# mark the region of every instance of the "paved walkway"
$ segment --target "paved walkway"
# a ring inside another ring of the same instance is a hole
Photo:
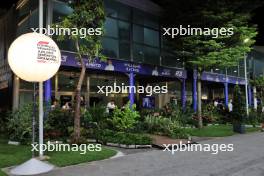
[[[200,142],[206,144],[234,144],[234,152],[221,152],[216,155],[214,155],[208,152],[177,152],[173,155],[168,152],[164,152],[160,150],[155,150],[147,152],[131,154],[122,157],[89,163],[57,169],[49,173],[42,175],[51,176],[264,176],[264,133],[250,133],[252,134],[239,135],[218,139],[214,139]]]

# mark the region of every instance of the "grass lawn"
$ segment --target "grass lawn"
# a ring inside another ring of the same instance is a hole
[[[80,154],[80,151],[76,152],[49,152],[48,155],[50,158],[48,161],[53,164],[60,167],[63,166],[72,165],[92,161],[105,159],[115,155],[116,151],[114,150],[102,147],[102,151],[96,151],[92,152],[88,150],[86,154]],[[20,164],[27,160],[31,158],[31,147],[29,146],[19,145],[21,146],[8,145],[6,140],[0,139],[0,168],[2,168]],[[0,176],[4,176],[5,174],[4,173],[0,171]]]
[[[78,152],[52,152],[48,153],[48,156],[50,156],[50,159],[48,161],[53,164],[60,167],[64,166],[73,165],[81,163],[93,161],[100,160],[112,157],[113,156],[116,154],[116,151],[108,148],[103,148],[102,146],[102,151],[95,151],[93,152],[89,151],[88,150],[86,154],[81,154]]]
[[[186,131],[188,133],[192,136],[205,137],[218,137],[231,136],[235,134],[233,131],[233,129],[232,125],[210,125],[212,126],[207,126],[201,129],[193,128],[187,128]],[[260,130],[260,128],[248,127],[250,128],[246,128],[246,132],[255,132]]]

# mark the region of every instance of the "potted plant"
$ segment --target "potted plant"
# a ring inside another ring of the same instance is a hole
[[[245,99],[240,90],[240,88],[237,84],[234,89],[233,100],[233,111],[231,113],[232,120],[233,126],[233,131],[239,133],[244,134],[245,132],[245,126],[246,112]]]

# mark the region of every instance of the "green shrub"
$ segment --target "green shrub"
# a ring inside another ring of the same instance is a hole
[[[203,116],[208,117],[206,118],[211,120],[207,121],[209,123],[217,123],[221,122],[222,116],[223,115],[219,112],[220,110],[212,104],[207,104],[202,108],[202,112]],[[206,124],[206,121],[205,122]]]
[[[178,139],[188,139],[189,136],[187,132],[186,132],[184,128],[174,128],[172,131],[172,133],[170,137]]]
[[[189,124],[192,124],[192,117],[194,113],[193,109],[188,106],[183,111],[182,106],[176,105],[174,103],[170,103],[169,105],[168,103],[168,106],[170,113],[166,113],[164,114],[168,114],[170,115],[164,117],[170,118],[173,121],[178,121],[181,126],[185,126]]]
[[[240,88],[237,84],[234,89],[233,98],[233,111],[230,113],[232,117],[233,123],[245,123],[246,111],[245,99],[240,90]]]
[[[249,124],[255,126],[261,123],[261,114],[256,111],[252,109],[249,113],[249,115],[250,116],[246,117],[246,124]]]
[[[17,141],[22,143],[26,143],[31,140],[32,134],[32,124],[33,108],[32,104],[26,104],[18,109],[18,110],[9,113],[8,117],[7,128],[10,141],[11,140]]]
[[[69,127],[73,127],[73,114],[71,111],[60,109],[62,108],[55,108],[55,109],[49,112],[46,117],[44,122],[45,128],[45,137],[48,138],[52,139],[56,139],[60,137],[69,137],[71,133],[69,130]]]
[[[130,130],[134,127],[138,120],[140,116],[138,112],[137,110],[136,112],[136,107],[134,104],[131,109],[129,104],[130,103],[126,104],[125,108],[121,110],[121,109],[116,108],[113,113],[113,115],[111,121],[114,129],[118,131],[126,131],[126,132]]]
[[[106,111],[106,107],[102,105],[97,105],[99,106],[95,106],[88,108],[86,112],[84,112],[84,117],[83,121],[84,119],[85,126],[90,126],[88,125],[92,123],[97,125],[97,127],[103,129],[105,126],[107,115]]]
[[[148,133],[162,135],[171,136],[175,133],[175,129],[179,129],[180,127],[180,125],[178,121],[172,121],[171,119],[160,116],[153,116],[149,115],[145,117],[144,125]],[[177,134],[173,135],[176,136],[176,135]]]
[[[143,134],[139,134],[120,132],[115,132],[111,130],[105,129],[106,130],[101,130],[97,131],[97,139],[105,144],[106,143],[114,143],[132,145],[147,145],[152,143],[152,139],[148,136]]]
[[[8,116],[7,112],[3,111],[0,110],[0,134],[5,134],[7,130],[7,123],[8,121],[7,116]]]

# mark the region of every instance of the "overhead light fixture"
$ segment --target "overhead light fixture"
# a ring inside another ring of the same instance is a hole
[[[238,70],[234,70],[234,73],[238,72],[236,71]]]
[[[16,9],[19,9],[23,7],[29,0],[19,0],[17,4]]]

